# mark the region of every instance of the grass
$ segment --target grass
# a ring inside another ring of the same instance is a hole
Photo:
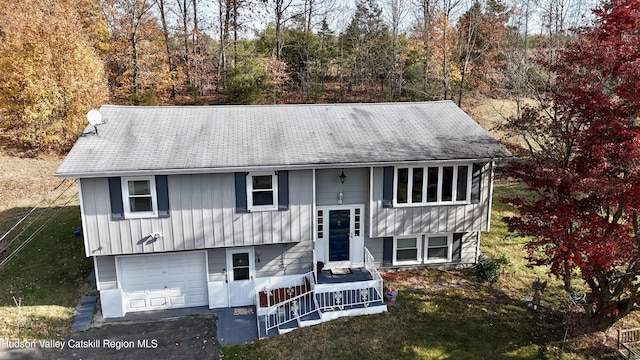
[[[245,345],[224,347],[223,352],[225,359],[278,359],[283,353],[288,358],[319,359],[534,359],[544,356],[548,341],[561,338],[562,330],[557,321],[547,321],[498,290],[457,273],[432,270],[414,270],[402,272],[402,278],[397,277],[392,280],[401,288],[397,303],[384,314],[338,320],[307,328],[299,329],[287,334]]]
[[[397,304],[384,314],[344,319],[294,331],[284,335],[246,345],[223,348],[225,359],[270,359],[281,358],[280,354],[286,354],[286,358],[323,359],[493,359],[499,358],[536,359],[539,352],[539,345],[531,340],[536,338],[536,315],[521,307],[510,304],[502,295],[459,278],[455,275],[424,270],[411,271],[413,287],[403,282]],[[448,286],[441,287],[442,280],[431,280],[435,272],[447,278]],[[498,301],[487,302],[487,297]]]
[[[75,185],[70,184],[70,193],[66,194],[50,209],[38,210],[1,242],[2,248],[32,221],[36,220],[15,242],[7,251],[0,251],[0,262],[20,243],[26,239],[59,209],[59,214],[12,259],[0,269],[0,339],[22,340],[59,339],[69,334],[74,310],[83,294],[93,291],[85,279],[92,267],[91,259],[84,256],[82,239],[74,236],[73,231],[80,228],[80,212],[76,201],[63,205],[76,191]],[[22,158],[8,150],[0,147],[0,201],[0,237],[8,230],[26,213],[61,182],[52,175],[62,159],[58,156],[43,155],[39,158]],[[21,302],[21,307],[17,306],[13,299]],[[51,198],[56,198],[65,186]],[[51,200],[43,204],[49,205]]]
[[[82,237],[74,237],[73,230],[80,228],[80,215],[78,206],[72,206],[61,209],[56,219],[46,227],[8,263],[0,269],[0,281],[3,285],[0,292],[0,338],[29,340],[38,339],[58,339],[70,334],[70,326],[73,320],[73,311],[83,293],[89,290],[85,280],[92,267],[92,262],[84,256]],[[22,305],[19,312],[14,300],[21,299]],[[8,223],[0,223],[0,230],[5,229]],[[31,233],[27,231],[23,237]]]

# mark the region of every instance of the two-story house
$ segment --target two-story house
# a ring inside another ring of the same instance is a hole
[[[93,260],[103,314],[107,319],[121,317],[130,312],[181,307],[206,306],[213,308],[256,305],[265,332],[308,316],[312,323],[345,315],[386,311],[379,269],[433,265],[473,265],[478,257],[480,232],[489,230],[494,162],[512,155],[451,101],[434,102],[404,103],[175,107],[102,106],[102,124],[88,127],[55,173],[58,177],[78,178],[85,250]]]

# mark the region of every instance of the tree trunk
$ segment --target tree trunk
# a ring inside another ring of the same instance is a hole
[[[168,63],[172,81],[171,98],[176,98],[176,69],[171,52],[170,41],[169,33],[167,24],[166,17],[165,5],[164,0],[155,0],[159,7],[164,37],[166,49]]]
[[[430,62],[431,50],[429,42],[429,32],[431,25],[431,7],[430,0],[422,0],[423,22],[423,35],[424,52],[425,52],[423,65],[424,69],[424,91],[425,95],[428,94],[429,86],[429,66]]]
[[[191,63],[189,53],[190,55],[189,46],[188,15],[187,0],[182,0],[182,4],[179,0],[177,1],[180,12],[182,23],[183,51],[183,61],[187,77],[187,84],[193,84],[192,72],[190,68]]]
[[[203,77],[199,68],[199,58],[200,54],[199,41],[199,34],[198,21],[197,12],[198,14],[197,5],[197,0],[192,0],[193,10],[193,18],[194,26],[192,34],[192,55],[194,78],[194,83],[198,88],[199,95],[203,95]]]

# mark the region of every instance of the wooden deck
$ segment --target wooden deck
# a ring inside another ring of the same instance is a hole
[[[351,273],[336,275],[332,274],[330,270],[324,270],[318,273],[318,279],[317,284],[332,284],[345,283],[366,281],[373,280],[373,278],[369,271],[363,267],[361,268],[350,268]]]

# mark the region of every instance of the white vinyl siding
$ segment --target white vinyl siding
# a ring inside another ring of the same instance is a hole
[[[235,185],[233,173],[218,174],[175,175],[168,177],[170,218],[140,218],[123,221],[112,221],[110,215],[108,178],[80,179],[82,190],[84,232],[87,256],[97,256],[174,251],[256,245],[294,243],[312,240],[313,232],[313,179],[311,170],[289,171],[289,211],[258,211],[247,213],[235,213]],[[155,241],[139,241],[147,238],[152,232],[162,235]]]

